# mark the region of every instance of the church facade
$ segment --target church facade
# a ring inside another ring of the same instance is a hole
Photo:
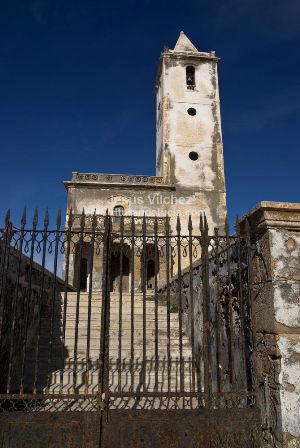
[[[214,51],[208,52],[198,51],[185,34],[181,32],[174,49],[164,49],[160,56],[155,88],[156,94],[156,176],[72,172],[72,180],[64,182],[68,194],[67,217],[71,209],[74,219],[74,227],[79,226],[80,216],[84,208],[88,223],[96,212],[99,228],[106,212],[112,216],[130,216],[141,217],[145,214],[148,223],[154,216],[158,217],[160,228],[164,228],[164,217],[169,216],[171,234],[176,234],[177,217],[180,217],[182,235],[188,234],[188,219],[191,214],[194,224],[198,227],[200,213],[205,212],[210,230],[216,228],[223,229],[226,215],[226,200],[223,152],[217,67],[219,60]],[[76,255],[74,255],[74,272],[76,272]],[[88,259],[83,270],[88,272]],[[130,272],[128,274],[127,288],[130,284]],[[98,267],[101,271],[101,261]],[[100,288],[100,284],[93,286]]]

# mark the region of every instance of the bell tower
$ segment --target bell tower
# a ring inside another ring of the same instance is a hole
[[[174,50],[166,49],[161,54],[156,84],[156,174],[163,177],[166,182],[174,185],[177,190],[183,190],[193,192],[214,192],[218,203],[225,209],[225,193],[224,170],[218,81],[217,66],[219,60],[216,56],[214,51],[208,52],[198,51],[185,34],[181,32]]]

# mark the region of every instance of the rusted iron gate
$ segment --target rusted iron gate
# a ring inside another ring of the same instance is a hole
[[[142,217],[72,215],[72,210],[63,229],[58,213],[55,229],[50,230],[47,212],[43,228],[39,230],[37,211],[34,216],[32,228],[27,229],[25,211],[19,228],[12,226],[8,213],[5,227],[1,231],[0,335],[1,359],[1,446],[67,446],[110,447],[165,446],[192,447],[205,433],[208,424],[223,427],[254,424],[259,416],[256,409],[253,352],[254,343],[251,329],[252,251],[249,240],[240,235],[229,236],[227,223],[222,236],[216,228],[210,236],[205,215],[201,216],[200,224],[194,228],[190,217],[185,228],[178,219],[175,225],[170,218]]]

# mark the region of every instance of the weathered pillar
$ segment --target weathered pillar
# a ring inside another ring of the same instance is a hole
[[[300,204],[276,202],[261,202],[240,220],[241,232],[246,233],[248,220],[253,251],[254,292],[252,296],[253,302],[253,326],[255,335],[256,355],[256,360],[255,364],[260,404],[263,411],[263,421],[265,428],[269,430],[271,445],[287,448],[295,448],[300,447],[300,315],[299,311],[300,295]]]

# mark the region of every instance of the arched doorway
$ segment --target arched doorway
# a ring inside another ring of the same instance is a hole
[[[88,274],[87,265],[87,258],[83,257],[81,260],[80,279],[80,290],[82,291],[86,291],[87,289],[87,278]]]
[[[148,289],[152,289],[154,288],[155,278],[155,263],[153,259],[151,259],[147,261],[147,287]]]
[[[159,266],[155,264],[159,264],[158,255],[156,258],[155,254],[156,254],[155,248],[153,244],[146,244],[146,281],[147,289],[154,289],[155,285],[155,274],[157,277],[159,270]],[[157,260],[155,263],[155,258]]]
[[[129,249],[127,245],[123,245],[122,258],[121,257],[121,251],[120,244],[114,244],[112,248],[111,254],[110,265],[110,291],[114,292],[118,292],[120,287],[121,277],[121,272],[122,274],[122,291],[127,292],[129,291],[129,255]],[[122,260],[122,273],[121,271],[121,259]]]
[[[91,266],[90,264],[92,256],[93,256],[91,246],[89,243],[84,242],[80,251],[80,247],[79,242],[76,246],[75,252],[74,271],[74,286],[80,290],[84,292],[88,291],[89,283],[90,270]]]

